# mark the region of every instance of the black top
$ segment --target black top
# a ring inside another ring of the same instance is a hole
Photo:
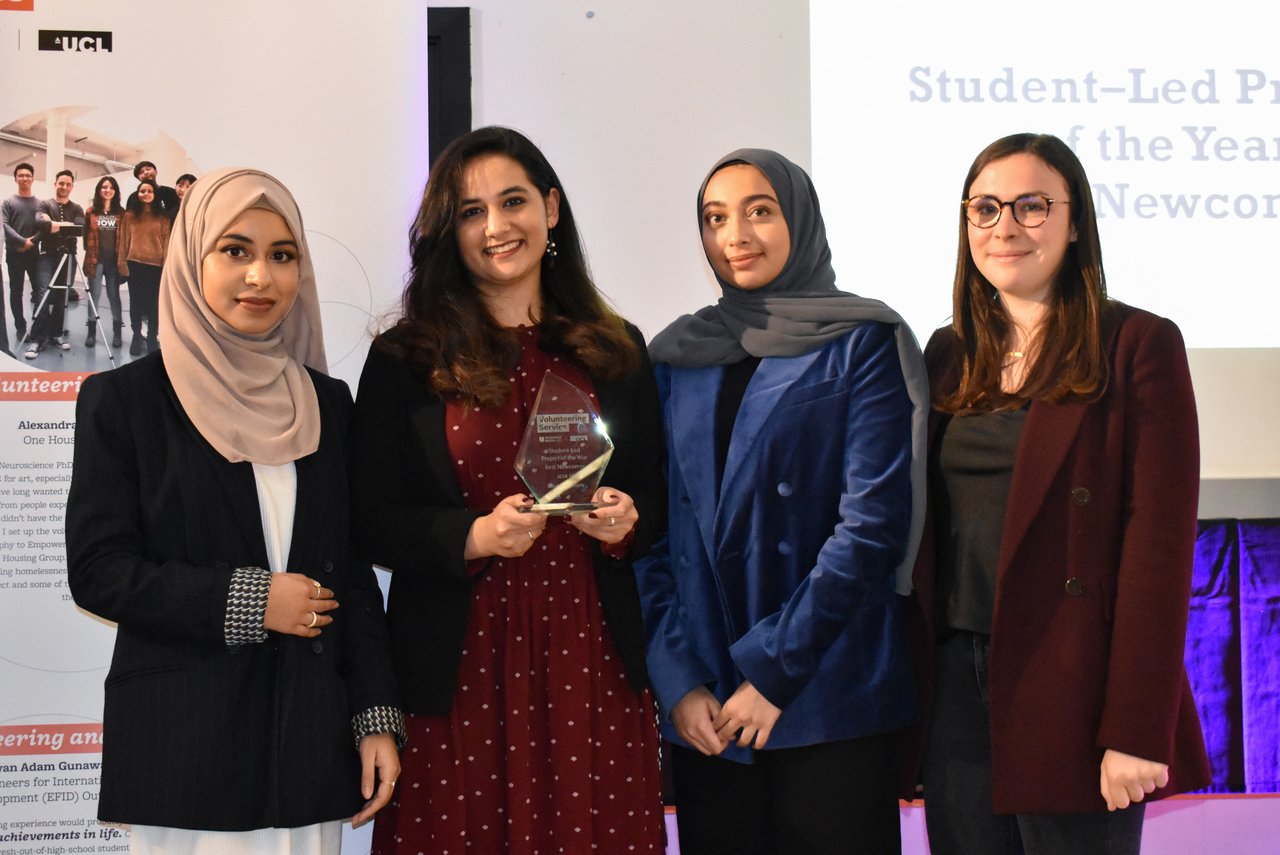
[[[996,575],[1005,513],[1017,450],[1028,411],[1024,409],[954,417],[946,425],[940,447],[938,465],[942,517],[938,531],[943,534],[937,596],[941,626],[990,635],[995,602]]]
[[[760,357],[749,356],[737,362],[726,366],[720,392],[718,396],[715,415],[716,481],[718,486],[722,478],[735,420],[747,387],[761,361]]]

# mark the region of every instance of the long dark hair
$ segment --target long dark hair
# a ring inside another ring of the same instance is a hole
[[[118,183],[113,176],[104,176],[95,185],[94,193],[89,210],[94,213],[100,214],[122,214],[124,209],[121,203],[121,193]],[[104,205],[100,190],[103,184],[109,184],[115,191],[110,203]]]
[[[136,216],[142,216],[144,212],[159,216],[164,216],[162,204],[159,197],[159,188],[156,182],[150,179],[140,179],[139,184],[139,189],[144,185],[150,186],[153,191],[153,200],[149,203],[143,203],[137,191],[131,196],[128,202],[127,210],[135,213]]]
[[[495,154],[511,158],[522,167],[544,200],[554,187],[559,192],[559,218],[553,232],[557,255],[543,257],[541,275],[540,345],[570,355],[592,375],[613,380],[639,368],[639,348],[628,335],[623,321],[606,303],[592,282],[569,200],[562,183],[540,150],[521,133],[504,127],[485,127],[468,133],[448,146],[433,165],[410,236],[411,271],[401,302],[401,316],[379,342],[404,354],[415,368],[425,373],[437,395],[456,395],[485,407],[502,405],[510,395],[509,372],[519,359],[520,344],[515,336],[495,323],[463,264],[456,237],[462,179],[467,166],[478,157]]]
[[[959,388],[940,403],[942,409],[952,412],[1015,409],[1032,400],[1096,399],[1105,391],[1109,373],[1104,337],[1114,312],[1108,300],[1093,199],[1085,170],[1071,148],[1054,135],[1025,133],[1008,136],[991,143],[975,159],[965,179],[961,195],[966,198],[976,177],[990,164],[1016,154],[1029,153],[1062,176],[1067,185],[1070,204],[1060,207],[1070,215],[1077,238],[1069,245],[1054,284],[1043,321],[1027,349],[1034,361],[1020,389],[1013,392],[1002,391],[1001,376],[1006,359],[1006,339],[1012,323],[992,284],[978,270],[972,258],[965,212],[959,204],[959,242],[953,291],[953,329],[958,339],[962,368]]]

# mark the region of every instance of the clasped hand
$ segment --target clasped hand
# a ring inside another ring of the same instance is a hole
[[[722,706],[709,690],[700,686],[687,693],[672,711],[672,723],[678,735],[694,748],[708,756],[720,754],[735,737],[739,747],[764,748],[782,710],[770,702],[748,681],[744,681]]]
[[[339,607],[332,591],[304,574],[296,573],[272,573],[264,619],[265,628],[276,632],[309,638],[321,635],[321,630],[334,621],[329,613]]]

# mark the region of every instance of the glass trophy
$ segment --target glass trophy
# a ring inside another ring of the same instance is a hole
[[[535,499],[535,504],[522,510],[558,515],[594,510],[598,506],[592,499],[600,483],[614,446],[596,409],[587,393],[548,370],[544,375],[517,454],[515,469]]]

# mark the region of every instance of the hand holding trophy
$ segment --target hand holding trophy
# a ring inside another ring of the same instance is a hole
[[[574,514],[569,517],[569,523],[584,534],[606,545],[619,544],[626,540],[639,518],[639,514],[631,497],[622,491],[606,486],[598,489],[594,497],[598,507],[591,512]]]

